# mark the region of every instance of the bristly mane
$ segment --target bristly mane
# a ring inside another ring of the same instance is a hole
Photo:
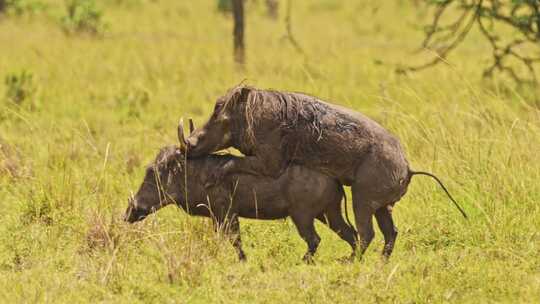
[[[178,160],[182,158],[177,154],[176,150],[177,152],[179,147],[171,145],[169,146],[161,147],[157,155],[151,165],[159,167],[168,165],[172,160]]]
[[[240,85],[229,90],[222,98],[224,102],[223,110],[230,106],[240,105],[239,109],[243,109],[243,113],[246,124],[246,138],[252,145],[256,145],[255,130],[262,118],[271,116],[277,121],[281,122],[279,127],[286,132],[295,130],[299,124],[312,136],[315,135],[315,140],[320,139],[323,135],[323,128],[321,125],[321,118],[328,110],[323,104],[316,102],[317,98],[301,93],[283,92],[272,90],[263,90],[248,86]],[[245,104],[241,104],[243,100]]]

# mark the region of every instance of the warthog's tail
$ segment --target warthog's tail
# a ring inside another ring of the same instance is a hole
[[[419,171],[415,171],[409,170],[409,176],[411,177],[415,175],[425,175],[431,177],[436,180],[456,207],[458,209],[465,219],[469,219],[467,215],[462,208],[451,195],[447,189],[437,176],[428,172]]]
[[[345,218],[349,226],[356,230],[355,227],[350,221],[348,213],[347,203],[347,199],[344,189],[343,191],[343,186],[340,185],[339,188],[341,192],[344,199],[344,206],[345,214]]]

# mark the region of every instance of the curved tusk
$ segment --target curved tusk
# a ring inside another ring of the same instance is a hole
[[[187,150],[187,146],[186,141],[184,136],[183,123],[183,117],[180,119],[177,131],[178,133],[178,138],[180,146],[180,149],[183,151]]]
[[[192,118],[189,118],[189,123],[190,135],[192,134],[195,128]]]

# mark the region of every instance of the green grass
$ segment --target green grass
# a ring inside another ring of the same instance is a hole
[[[4,98],[9,88],[0,84],[0,266],[1,302],[159,302],[204,303],[210,302],[373,303],[479,302],[536,303],[540,298],[540,112],[531,99],[532,90],[514,90],[508,80],[481,81],[483,65],[489,60],[489,46],[472,36],[449,59],[449,64],[409,76],[395,75],[393,64],[422,62],[431,58],[429,53],[413,54],[423,35],[416,28],[423,15],[405,1],[305,1],[293,1],[293,33],[307,54],[301,56],[284,38],[285,24],[265,18],[263,7],[248,4],[246,44],[248,62],[244,71],[236,69],[232,60],[231,18],[217,13],[215,1],[99,1],[108,29],[101,37],[65,35],[60,24],[64,1],[50,1],[42,13],[0,18],[0,80],[26,71],[32,74],[33,95],[19,104]],[[316,226],[323,239],[313,267],[300,263],[305,247],[290,221],[240,221],[248,263],[237,263],[233,247],[212,232],[209,220],[190,217],[170,206],[140,224],[129,226],[120,220],[130,194],[141,183],[144,166],[153,159],[159,147],[176,143],[175,128],[180,116],[192,116],[199,125],[209,116],[215,98],[244,79],[259,87],[307,92],[368,114],[396,134],[402,141],[414,170],[430,170],[441,177],[471,217],[465,222],[435,183],[428,178],[414,177],[407,195],[395,207],[395,220],[400,232],[394,253],[388,264],[381,261],[382,238],[379,232],[362,261],[343,265],[336,260],[350,253],[347,245],[322,226]]]

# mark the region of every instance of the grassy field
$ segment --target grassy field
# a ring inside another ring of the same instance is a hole
[[[481,81],[482,68],[489,58],[489,47],[471,35],[448,62],[433,69],[407,76],[394,74],[395,64],[421,62],[430,59],[431,53],[412,54],[423,38],[418,26],[426,17],[406,1],[294,1],[292,30],[306,54],[299,54],[285,39],[284,4],[278,22],[265,17],[262,2],[247,5],[247,63],[244,70],[237,69],[232,60],[231,18],[217,13],[215,1],[98,1],[108,29],[100,39],[85,35],[64,35],[59,20],[65,13],[64,0],[49,0],[46,10],[28,15],[0,18],[0,81],[26,71],[33,76],[27,90],[33,94],[19,104],[9,100],[9,84],[0,85],[0,303],[56,302],[301,303],[440,303],[539,303],[540,291],[540,112],[532,91],[512,89],[513,84],[507,80]],[[238,263],[232,245],[213,233],[209,220],[189,217],[175,207],[168,207],[141,223],[131,226],[120,221],[130,193],[137,190],[146,166],[162,146],[176,143],[175,129],[180,116],[192,116],[199,125],[208,117],[216,97],[243,80],[263,88],[303,91],[363,112],[377,120],[401,139],[413,168],[440,175],[471,217],[465,221],[434,182],[426,178],[414,177],[407,195],[396,206],[394,214],[400,233],[391,261],[381,261],[382,238],[379,232],[362,261],[343,265],[337,259],[349,254],[349,247],[321,225],[317,226],[322,242],[313,267],[300,262],[306,247],[290,221],[240,221],[248,262]]]

